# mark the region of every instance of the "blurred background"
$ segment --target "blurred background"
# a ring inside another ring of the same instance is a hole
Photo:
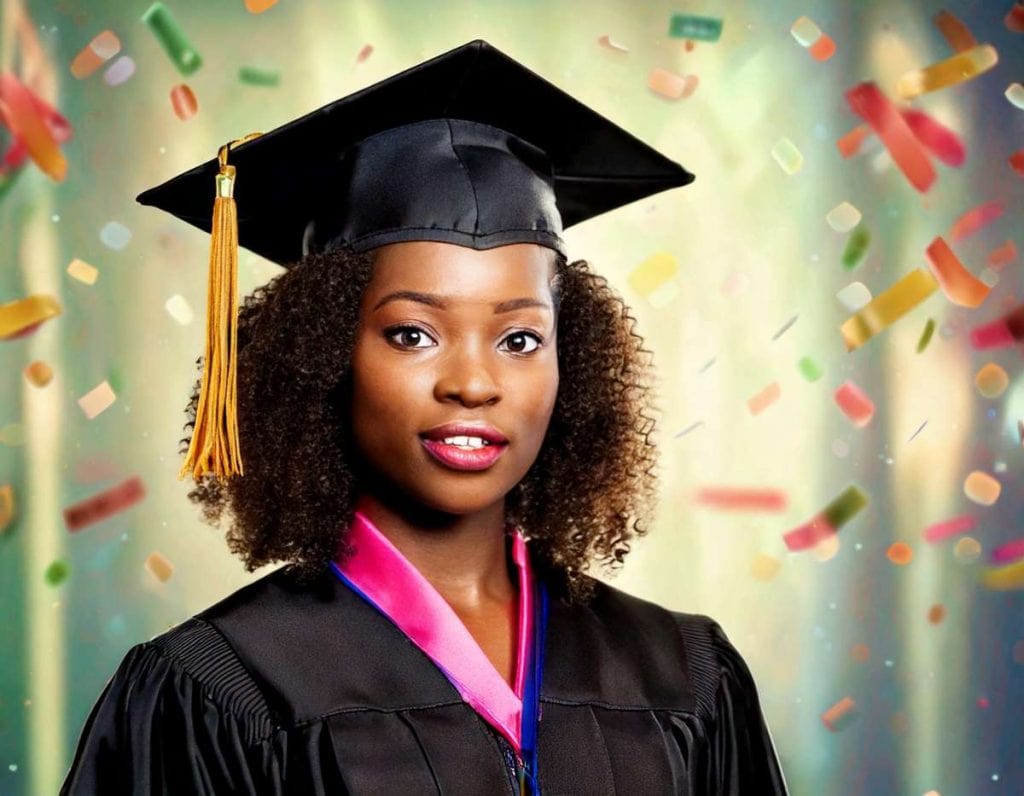
[[[141,1],[0,0],[0,498],[0,794],[56,793],[89,710],[125,652],[271,570],[247,573],[185,497],[190,482],[177,480],[186,408],[204,338],[208,235],[133,201],[137,193],[215,155],[218,145],[254,130],[267,130],[468,40],[482,37],[697,174],[694,184],[625,207],[567,230],[570,257],[587,259],[631,305],[657,366],[662,483],[657,522],[616,573],[596,573],[617,587],[674,609],[714,616],[749,663],[793,794],[1024,794],[1024,596],[1020,421],[1024,416],[1019,320],[999,321],[1022,303],[1019,246],[1024,246],[1024,12],[1010,0],[804,2],[527,0],[167,1],[181,41]],[[867,81],[876,85],[905,134],[902,145],[871,132],[844,94]],[[271,279],[280,267],[242,251],[239,276],[242,295]],[[899,164],[911,149],[935,171],[931,185],[913,184]],[[847,346],[839,327],[856,314],[875,335]],[[950,59],[938,81],[917,94],[915,72]],[[790,537],[817,517],[839,532]],[[930,260],[926,251],[940,236],[956,261]],[[919,269],[917,297],[900,280]]]

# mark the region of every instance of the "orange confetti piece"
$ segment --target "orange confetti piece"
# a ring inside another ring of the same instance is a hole
[[[977,470],[971,472],[965,480],[963,488],[965,495],[974,502],[983,505],[993,505],[998,499],[1001,493],[1001,485],[999,481],[987,473]]]
[[[62,309],[56,298],[44,294],[40,294],[17,300],[0,305],[0,340],[7,339],[14,339],[32,330],[43,322],[61,314]]]
[[[870,659],[870,648],[867,644],[861,643],[856,643],[851,649],[851,657],[856,661],[860,663],[867,663]]]
[[[854,715],[856,703],[852,698],[847,696],[832,706],[822,714],[821,718],[824,724],[829,730],[834,732],[843,728]]]
[[[975,376],[975,384],[980,393],[987,398],[995,398],[1002,394],[1009,385],[1009,377],[1005,369],[995,363],[985,363]]]
[[[888,559],[894,564],[902,566],[908,565],[912,560],[913,556],[913,552],[908,544],[901,542],[894,542],[888,549],[886,554]]]
[[[962,52],[977,46],[977,40],[963,21],[950,12],[941,9],[934,18],[934,22],[952,49],[956,52]]]
[[[26,366],[23,372],[29,383],[36,387],[43,387],[50,383],[53,377],[53,370],[47,363],[37,360]]]
[[[116,34],[109,30],[105,30],[93,38],[72,60],[70,68],[73,76],[77,79],[83,79],[91,75],[103,64],[121,50],[121,43]]]
[[[998,200],[993,200],[982,204],[968,211],[958,218],[952,227],[949,234],[952,241],[956,242],[972,234],[1001,216],[1004,211],[1004,205]]]
[[[872,132],[871,126],[863,124],[856,127],[841,137],[837,141],[837,146],[843,158],[848,158],[856,154],[860,149],[864,141]]]
[[[170,579],[174,571],[174,567],[168,559],[158,552],[154,550],[147,558],[144,563],[145,568],[158,580],[163,583]]]
[[[987,258],[988,265],[997,271],[1006,265],[1014,261],[1017,256],[1017,251],[1015,243],[1011,240],[1007,240],[1003,245],[990,252]]]
[[[0,534],[5,533],[9,528],[14,516],[15,510],[14,494],[12,488],[9,484],[5,484],[0,487]]]
[[[692,81],[688,80],[689,76],[683,76],[661,68],[655,68],[648,74],[648,87],[656,93],[666,98],[675,100],[684,98],[693,92],[695,86]]]
[[[915,188],[925,193],[936,179],[936,172],[926,152],[906,121],[889,99],[880,91],[875,83],[869,81],[860,84],[845,93],[845,97],[851,109],[865,120],[880,138],[896,164]]]
[[[941,236],[935,238],[926,250],[928,264],[942,291],[951,302],[959,306],[973,308],[982,304],[991,288],[969,273]]]
[[[198,110],[198,106],[196,98],[190,87],[186,84],[178,84],[171,90],[170,97],[172,107],[179,120],[186,121],[194,116]]]
[[[24,145],[29,155],[41,170],[57,182],[62,181],[66,177],[67,163],[59,149],[57,142],[51,129],[40,112],[40,105],[34,99],[34,95],[10,73],[3,73],[0,77],[0,103],[4,108],[4,119],[13,132]]]
[[[780,397],[781,391],[779,384],[776,382],[772,382],[760,392],[750,398],[747,402],[750,413],[755,416],[774,403]]]
[[[998,63],[998,52],[989,44],[982,44],[924,68],[909,71],[900,78],[897,85],[897,92],[902,99],[911,99],[920,95],[965,82],[990,70]]]
[[[826,61],[832,57],[836,51],[836,45],[834,41],[828,34],[823,33],[808,49],[810,53],[817,61],[822,62]]]
[[[928,611],[928,621],[932,624],[938,624],[942,622],[946,614],[946,608],[941,604],[933,604]]]
[[[245,0],[245,6],[248,11],[253,14],[260,14],[266,11],[275,5],[279,0]]]
[[[784,511],[787,504],[786,494],[782,490],[766,488],[762,489],[752,488],[722,487],[703,487],[697,493],[696,502],[703,505],[720,509],[775,512]]]

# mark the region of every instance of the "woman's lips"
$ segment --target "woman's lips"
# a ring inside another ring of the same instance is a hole
[[[507,443],[486,445],[476,450],[463,450],[453,445],[446,444],[442,441],[421,438],[421,442],[430,455],[444,465],[452,469],[463,471],[473,471],[487,469],[499,458],[507,447]]]

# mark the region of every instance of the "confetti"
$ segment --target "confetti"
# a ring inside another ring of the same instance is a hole
[[[795,315],[787,321],[772,337],[771,340],[774,341],[780,337],[794,325],[798,318],[798,315]]]
[[[912,108],[901,108],[899,112],[920,144],[946,165],[953,167],[960,167],[966,159],[966,149],[959,135],[940,123],[923,111]]]
[[[1011,166],[1020,176],[1024,177],[1024,149],[1015,151],[1010,157],[1009,162]]]
[[[245,6],[248,11],[253,14],[260,14],[266,11],[275,5],[279,0],[245,0]]]
[[[1019,33],[1024,33],[1024,2],[1018,1],[1011,8],[1004,19],[1005,26],[1012,32]]]
[[[1001,201],[993,200],[978,206],[968,211],[959,217],[950,230],[949,235],[952,241],[956,242],[972,234],[1001,216],[1005,210]]]
[[[114,86],[120,85],[126,82],[135,73],[136,67],[134,60],[128,56],[122,56],[115,61],[111,65],[104,73],[104,80],[107,85]]]
[[[922,533],[923,539],[930,543],[935,543],[974,529],[978,523],[975,515],[965,514],[926,527]]]
[[[959,540],[954,547],[954,555],[958,562],[962,564],[974,563],[980,557],[981,551],[980,543],[972,537],[968,536]]]
[[[901,566],[905,566],[912,562],[913,556],[913,551],[905,542],[895,542],[888,547],[886,554],[887,558],[894,564]]]
[[[147,558],[144,563],[146,570],[154,577],[162,583],[167,582],[173,574],[174,568],[170,561],[157,551],[153,551]]]
[[[908,443],[912,441],[916,438],[926,426],[928,422],[926,419],[911,436],[908,440]]]
[[[990,560],[994,563],[1010,563],[1018,560],[1024,558],[1024,538],[1020,538],[1000,545],[992,550],[990,556]]]
[[[747,401],[748,408],[751,414],[755,416],[759,414],[778,400],[781,393],[780,387],[777,382],[773,382],[766,387]]]
[[[241,82],[250,85],[266,87],[274,87],[278,86],[280,79],[280,74],[279,70],[266,68],[262,68],[251,66],[242,66],[239,70],[238,77]]]
[[[1024,339],[1024,303],[1000,319],[974,328],[969,335],[973,347],[978,350],[1006,347],[1014,344],[1017,340]]]
[[[631,271],[626,280],[634,291],[646,299],[656,308],[664,307],[677,297],[679,290],[675,277],[678,271],[678,265],[674,256],[665,252],[660,252],[649,257]]]
[[[977,373],[975,377],[975,384],[979,392],[986,398],[995,398],[1002,394],[1008,386],[1009,380],[1007,372],[999,365],[991,362],[984,365]]]
[[[856,154],[860,149],[864,141],[872,132],[872,128],[868,125],[862,124],[845,134],[837,140],[837,146],[843,158],[848,158]]]
[[[77,401],[88,419],[93,419],[111,406],[117,398],[107,381],[103,381],[89,392]]]
[[[991,590],[1011,590],[1024,589],[1024,560],[1001,567],[989,568],[983,572],[981,578],[981,585]]]
[[[860,221],[862,216],[859,210],[854,206],[848,202],[844,201],[829,211],[826,216],[826,220],[833,230],[843,233],[852,230]]]
[[[938,624],[942,622],[946,615],[946,608],[941,604],[935,604],[930,607],[927,617],[930,624]]]
[[[628,53],[629,49],[622,45],[613,41],[607,33],[598,38],[598,43],[602,46],[617,52]]]
[[[15,511],[15,503],[13,489],[9,484],[0,485],[0,536],[10,530]]]
[[[721,36],[723,25],[722,20],[717,18],[680,14],[673,14],[670,19],[668,35],[674,38],[683,38],[711,42],[717,41]]]
[[[911,70],[901,76],[897,84],[897,92],[902,99],[912,99],[920,95],[965,82],[986,72],[998,63],[998,53],[989,43],[976,46],[922,69]]]
[[[55,586],[60,584],[66,580],[70,572],[70,568],[66,561],[58,559],[51,563],[45,571],[44,578],[47,584],[51,586]]]
[[[923,353],[932,338],[936,325],[933,319],[929,318],[926,323],[921,335],[917,344],[917,353]]]
[[[141,501],[145,495],[145,491],[141,479],[137,477],[132,477],[104,491],[69,506],[62,511],[67,530],[71,532],[79,531],[83,528],[101,521],[123,511]]]
[[[696,77],[692,75],[683,76],[661,68],[655,68],[648,74],[648,85],[651,90],[664,97],[675,100],[688,97],[696,87]]]
[[[802,154],[790,139],[784,137],[777,142],[773,147],[771,151],[771,155],[787,175],[793,175],[801,169],[804,160]]]
[[[131,231],[125,226],[116,221],[110,221],[100,230],[100,239],[103,244],[109,248],[117,250],[123,249],[131,239],[132,235]]]
[[[823,540],[837,533],[842,526],[869,504],[869,500],[867,495],[855,485],[850,485],[822,511],[808,522],[783,535],[783,539],[790,550],[801,550],[813,547]]]
[[[844,96],[852,110],[866,121],[880,138],[894,161],[910,182],[918,191],[925,192],[930,188],[936,177],[936,172],[921,144],[899,111],[879,89],[874,82],[864,82],[846,92]]]
[[[67,171],[67,163],[58,146],[60,133],[65,133],[64,137],[70,137],[70,127],[65,119],[50,106],[36,96],[10,73],[5,72],[0,75],[0,117],[16,136],[19,144],[42,171],[55,181],[63,181]]]
[[[191,324],[194,318],[194,314],[192,309],[186,299],[179,294],[175,294],[165,302],[165,308],[172,318],[180,324],[184,326]]]
[[[702,425],[704,421],[697,421],[681,431],[673,437],[677,439],[689,433],[697,428]]]
[[[963,490],[966,496],[972,501],[981,505],[991,506],[998,500],[1001,490],[1001,483],[990,475],[984,472],[976,470],[970,473],[964,481]]]
[[[792,25],[790,30],[791,34],[798,43],[805,48],[811,46],[822,34],[821,29],[809,18],[805,16],[801,16]]]
[[[851,351],[863,345],[868,340],[881,332],[930,296],[939,287],[936,281],[925,269],[917,268],[910,272],[884,292],[873,299],[869,305],[845,321],[840,328],[847,350]]]
[[[1007,89],[1005,93],[1006,98],[1017,108],[1024,110],[1024,86],[1020,83],[1012,83]]]
[[[814,382],[821,378],[823,374],[821,369],[812,358],[805,356],[798,361],[798,367],[801,373],[808,382]]]
[[[32,332],[44,322],[62,313],[62,307],[55,298],[49,295],[37,294],[0,305],[0,340],[12,340],[26,335]]]
[[[110,30],[104,30],[90,41],[73,59],[70,67],[72,75],[77,79],[81,80],[91,75],[101,66],[120,51],[121,43],[118,37]]]
[[[173,87],[170,94],[170,101],[175,114],[181,121],[186,121],[195,115],[198,109],[197,101],[191,88],[186,84],[180,84]]]
[[[874,414],[875,406],[869,397],[852,381],[847,380],[834,392],[834,400],[837,405],[856,427],[862,428],[868,425]]]
[[[836,45],[833,39],[827,34],[823,33],[819,39],[809,48],[809,52],[817,61],[822,62],[826,61],[833,56],[836,50]]]
[[[162,2],[154,2],[144,14],[141,19],[151,30],[168,55],[182,74],[189,75],[199,69],[202,64],[202,59],[177,22],[168,8]]]
[[[374,49],[372,45],[367,44],[362,47],[357,55],[356,59],[356,63],[362,63],[367,60],[372,53]]]
[[[867,287],[860,282],[854,282],[846,286],[836,293],[837,300],[848,310],[852,312],[856,312],[869,304],[872,299],[870,292]]]
[[[935,238],[927,248],[926,255],[928,264],[942,291],[950,302],[959,306],[974,308],[982,304],[990,291],[989,287],[969,273],[941,236]]]
[[[75,257],[68,266],[66,270],[71,277],[84,284],[94,285],[99,275],[98,269],[86,262]]]
[[[778,558],[761,553],[752,561],[750,571],[753,578],[760,581],[766,582],[774,579],[781,567],[781,563]]]
[[[833,732],[837,732],[846,728],[856,716],[856,703],[851,697],[847,696],[826,710],[821,716],[822,721],[828,730]]]
[[[864,224],[860,222],[852,231],[847,241],[841,256],[841,263],[846,270],[853,270],[862,262],[870,244],[870,233]]]
[[[787,496],[782,490],[766,488],[762,489],[752,488],[722,487],[703,487],[697,491],[696,502],[702,505],[722,510],[754,511],[763,512],[775,512],[784,511],[787,505]]]
[[[945,10],[940,10],[935,16],[933,21],[952,49],[956,52],[963,52],[977,46],[977,41],[967,26],[955,15]]]
[[[26,366],[23,372],[29,383],[36,387],[40,388],[49,384],[53,377],[53,370],[49,365],[42,361],[36,360]]]
[[[1011,240],[1007,240],[1005,243],[990,252],[987,258],[987,264],[994,269],[999,270],[1016,259],[1017,255],[1017,251],[1015,243]]]

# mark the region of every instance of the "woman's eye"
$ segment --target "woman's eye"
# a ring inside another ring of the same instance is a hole
[[[425,339],[430,340],[429,336],[422,330],[417,327],[411,326],[403,326],[390,330],[385,334],[386,338],[390,340],[397,337],[400,345],[404,347],[419,348],[424,347],[415,344],[420,340]]]
[[[531,353],[539,348],[542,342],[539,336],[530,332],[520,331],[509,335],[504,339],[507,341],[516,341],[513,353]],[[519,349],[520,341],[529,339],[530,337],[536,341],[536,346],[528,350]]]
[[[428,341],[432,339],[424,330],[414,326],[402,326],[387,331],[384,336],[390,340],[395,339],[401,347],[422,348],[430,346],[418,345],[422,341]],[[539,336],[531,332],[519,331],[506,336],[503,342],[510,342],[510,349],[512,353],[522,354],[527,353],[533,353],[543,342]],[[532,338],[536,343],[533,348],[523,347]]]

